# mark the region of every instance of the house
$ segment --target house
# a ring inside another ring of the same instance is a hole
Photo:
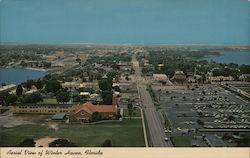
[[[168,80],[168,78],[166,74],[153,74],[153,80],[159,82],[167,82]]]
[[[164,64],[158,64],[157,66],[159,71],[160,70],[164,67]]]
[[[183,71],[176,71],[173,77],[173,79],[178,81],[182,81],[186,80],[186,76]]]
[[[250,82],[250,74],[242,74],[239,78],[239,80],[247,82]]]
[[[209,76],[209,80],[212,82],[216,82],[225,81],[232,81],[235,79],[231,76],[211,76],[210,78]]]
[[[90,93],[88,92],[80,92],[80,94],[79,95],[83,97],[90,97]]]
[[[72,113],[69,115],[70,122],[90,122],[98,120],[100,120],[115,119],[117,114],[117,106],[111,105],[94,105],[90,103],[86,103],[78,106],[75,106]]]

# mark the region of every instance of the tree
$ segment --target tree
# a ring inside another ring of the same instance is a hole
[[[74,95],[72,96],[73,102],[80,102],[81,100],[80,96],[77,94],[78,95]]]
[[[21,143],[20,142],[18,146],[21,147],[35,147],[35,144],[34,139],[32,139],[26,138],[28,139],[24,139]]]
[[[34,81],[32,80],[27,80],[27,81],[23,83],[23,87],[24,87],[29,90],[33,87],[31,86],[34,85]]]
[[[4,106],[9,106],[7,105],[12,104],[17,101],[17,97],[15,95],[11,94],[10,94],[7,92],[0,92],[0,104]]]
[[[110,139],[106,139],[101,146],[102,147],[112,147],[112,143]]]
[[[101,93],[103,100],[103,104],[111,105],[112,103],[113,96],[113,92],[112,91],[104,90],[106,91],[102,91]]]
[[[197,123],[202,126],[204,125],[204,122],[199,119],[198,118]]]
[[[42,81],[40,79],[38,80],[34,83],[37,89],[42,89],[44,85]]]
[[[50,80],[46,82],[45,89],[47,92],[53,92],[54,93],[58,91],[62,88],[61,84],[56,80]]]
[[[111,80],[117,76],[118,75],[117,71],[112,71],[108,73],[107,76],[109,80]]]
[[[23,100],[21,101],[24,103],[35,103],[43,101],[43,99],[40,93],[34,93],[24,96]]]
[[[76,147],[76,145],[75,144],[71,142],[66,139],[57,139],[53,141],[54,142],[49,143],[49,147]]]
[[[8,95],[8,93],[6,92],[0,92],[0,101],[1,105],[6,105],[6,98]]]
[[[128,110],[129,110],[129,114],[130,118],[130,120],[133,113],[133,106],[131,102],[129,102],[127,106]]]
[[[228,118],[229,121],[235,121],[235,117],[231,115],[229,115]]]
[[[42,62],[43,66],[46,68],[50,68],[51,67],[51,63],[47,62]]]
[[[102,78],[102,79],[98,81],[99,88],[103,91],[107,90],[111,90],[112,88],[112,80],[110,80],[107,78]]]
[[[11,94],[8,94],[7,98],[6,96],[6,104],[9,105],[15,103],[17,100],[17,96]]]
[[[68,102],[70,100],[70,96],[68,92],[59,92],[56,96],[57,102]]]
[[[19,84],[16,89],[16,95],[18,96],[22,95],[23,91],[23,88],[21,84]]]

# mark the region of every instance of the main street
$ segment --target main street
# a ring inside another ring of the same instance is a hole
[[[172,144],[169,137],[167,141],[165,140],[166,136],[164,132],[164,127],[160,120],[158,112],[157,112],[151,97],[148,91],[147,90],[147,84],[141,74],[141,70],[139,66],[139,64],[136,58],[136,53],[134,53],[132,60],[133,65],[135,72],[137,86],[140,97],[140,98],[147,122],[153,148],[154,147],[161,147],[172,146]]]

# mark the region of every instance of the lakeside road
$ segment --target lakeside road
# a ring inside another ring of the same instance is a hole
[[[168,141],[165,141],[166,136],[164,132],[164,127],[160,120],[158,112],[157,112],[151,97],[148,91],[147,90],[147,84],[141,74],[141,70],[139,66],[139,64],[136,58],[136,52],[133,56],[132,60],[133,66],[135,70],[136,80],[137,85],[140,96],[143,110],[144,108],[145,117],[147,121],[149,132],[149,134],[151,138],[152,146],[155,147],[168,147],[172,146],[172,144],[170,140],[170,138],[168,138]]]

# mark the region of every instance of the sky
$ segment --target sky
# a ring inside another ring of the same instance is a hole
[[[245,44],[249,44],[249,28],[250,4],[248,0],[0,0],[0,43],[92,43],[143,44]]]

